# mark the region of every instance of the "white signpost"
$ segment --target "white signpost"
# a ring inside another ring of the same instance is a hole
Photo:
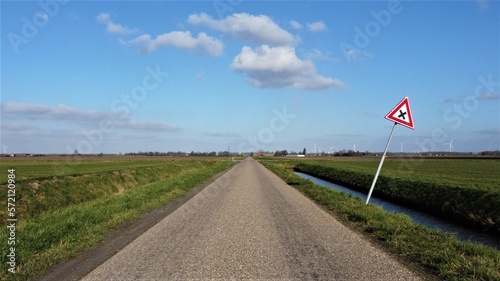
[[[394,122],[390,135],[380,162],[366,200],[366,204],[368,204],[374,188],[387,153],[390,143],[391,142],[396,125],[399,124],[407,127],[414,130],[414,125],[412,116],[408,97],[406,97],[398,103],[385,117],[385,119],[389,120]]]

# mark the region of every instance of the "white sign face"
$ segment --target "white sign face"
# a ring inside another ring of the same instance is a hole
[[[387,119],[394,122],[412,129],[414,129],[414,125],[411,112],[409,101],[408,97],[406,97],[395,106],[385,117]]]

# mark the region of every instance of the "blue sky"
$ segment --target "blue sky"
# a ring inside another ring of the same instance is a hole
[[[83,153],[120,153],[146,151],[223,151],[230,147],[231,151],[281,150],[298,151],[302,149],[328,151],[355,148],[360,151],[382,151],[393,124],[383,118],[403,97],[409,96],[415,127],[414,131],[398,125],[389,151],[445,151],[452,140],[454,151],[500,150],[500,6],[498,1],[362,1],[302,1],[252,2],[243,1],[185,1],[179,2],[143,1],[51,1],[43,2],[1,1],[1,144],[7,146],[7,152],[56,153],[71,153],[76,149]]]

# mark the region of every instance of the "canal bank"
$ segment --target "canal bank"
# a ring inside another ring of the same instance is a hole
[[[342,221],[344,225],[357,230],[374,243],[399,257],[404,261],[435,275],[441,280],[500,280],[500,251],[478,243],[460,241],[456,236],[415,223],[409,216],[388,212],[377,206],[370,204],[366,206],[363,200],[343,192],[320,186],[293,173],[292,169],[297,165],[285,160],[271,161],[266,159],[260,162],[267,168],[282,178],[286,183],[312,200],[333,216]]]
[[[392,166],[387,167],[386,173],[379,176],[373,195],[399,205],[406,206],[444,219],[448,221],[452,221],[480,232],[488,232],[494,235],[500,236],[500,193],[495,184],[487,184],[498,179],[484,168],[493,168],[483,162],[478,166],[480,177],[477,172],[466,174],[460,167],[474,171],[473,167],[460,166],[455,161],[438,163],[428,163],[418,171],[406,172],[399,170],[400,163],[392,162]],[[368,170],[359,168],[363,163],[357,163],[348,169],[339,163],[317,162],[301,162],[294,166],[294,171],[305,173],[367,194],[373,179],[373,173]],[[450,170],[454,172],[450,179],[442,180]]]
[[[389,202],[381,198],[375,196],[371,198],[370,204],[376,205],[381,207],[386,211],[408,215],[413,221],[424,226],[441,230],[441,231],[453,234],[462,241],[469,241],[481,244],[500,250],[500,237],[486,233],[473,230],[462,226],[453,222],[421,212],[417,210]],[[361,192],[324,180],[318,178],[301,172],[293,172],[302,178],[310,180],[318,185],[327,187],[344,192],[352,196],[366,200],[367,195]]]

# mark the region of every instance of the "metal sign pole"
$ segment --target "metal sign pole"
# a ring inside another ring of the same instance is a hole
[[[392,129],[387,143],[381,160],[380,162],[373,181],[366,201],[366,205],[368,204],[374,188],[379,175],[381,169],[389,147],[397,123],[394,123],[394,125]]]

